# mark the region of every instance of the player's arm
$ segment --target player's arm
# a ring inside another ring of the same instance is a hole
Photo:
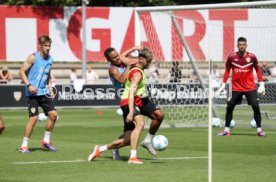
[[[52,82],[53,76],[51,73],[51,72],[50,70],[47,81],[49,90],[49,93],[52,98],[54,98],[54,93],[53,86]]]
[[[265,95],[265,89],[264,82],[261,69],[260,68],[258,64],[258,61],[256,57],[254,57],[253,62],[253,66],[257,74],[257,77],[260,85],[257,91],[259,94]]]
[[[125,51],[121,54],[120,53],[120,58],[124,65],[133,64],[138,62],[138,60],[134,57],[130,55],[132,52],[141,50],[145,47],[143,46],[135,46]]]
[[[27,59],[22,65],[19,72],[19,75],[23,82],[28,88],[31,93],[33,94],[37,93],[37,89],[35,87],[31,85],[27,77],[27,74],[26,73],[31,66],[32,66],[35,61],[35,57],[32,53],[32,55],[30,55]]]
[[[263,82],[264,81],[263,78],[262,72],[260,67],[259,67],[257,58],[255,57],[253,61],[253,66],[257,74],[257,77],[259,82]]]
[[[128,101],[129,109],[129,113],[126,119],[127,122],[131,122],[133,121],[134,113],[134,97],[137,90],[138,84],[141,80],[142,79],[142,75],[141,72],[138,72],[134,73],[131,79],[131,83],[130,88]]]
[[[122,84],[124,84],[126,81],[130,67],[131,67],[131,65],[127,65],[125,71],[121,74],[115,66],[114,68],[114,66],[109,69],[109,74],[112,78],[113,76],[113,79]]]
[[[220,88],[217,90],[217,95],[218,95],[224,90],[228,79],[230,74],[231,68],[231,59],[232,58],[228,57],[227,61],[226,61],[224,74],[223,79],[223,81]]]

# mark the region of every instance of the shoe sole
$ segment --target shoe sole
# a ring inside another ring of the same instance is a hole
[[[21,153],[26,154],[30,153],[30,151],[25,151],[27,152],[22,151],[18,151]]]
[[[143,164],[143,162],[138,162],[130,161],[132,162],[128,162],[128,164]]]
[[[142,147],[146,149],[147,149],[147,150],[151,155],[156,156],[157,155],[157,151],[155,154],[150,151],[147,146],[146,146],[142,144],[141,145]]]
[[[89,161],[91,161],[95,159],[95,158],[101,156],[99,155],[94,154],[95,151],[98,146],[96,146],[91,154],[89,155],[88,160]],[[92,156],[92,157],[91,158],[91,156]]]
[[[45,149],[51,152],[56,152],[57,150],[58,149],[53,150],[48,148],[49,147],[45,147],[44,145],[40,146],[44,149]]]

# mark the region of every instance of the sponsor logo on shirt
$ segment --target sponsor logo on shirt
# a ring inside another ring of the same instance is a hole
[[[248,69],[241,69],[235,68],[234,70],[235,72],[239,72],[242,73],[240,72],[245,73],[251,71]]]

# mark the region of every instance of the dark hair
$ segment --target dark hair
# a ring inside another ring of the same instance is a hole
[[[247,42],[247,39],[244,37],[239,37],[237,41],[238,42]]]
[[[47,42],[49,42],[51,45],[52,41],[51,38],[47,35],[43,35],[39,37],[38,40],[39,44],[42,45],[46,43]]]
[[[104,52],[104,55],[107,60],[111,59],[110,58],[109,55],[112,51],[116,51],[115,48],[111,47],[107,48]]]

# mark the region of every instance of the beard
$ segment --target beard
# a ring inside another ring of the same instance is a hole
[[[239,53],[240,55],[244,55],[245,51],[245,49],[239,49]]]

